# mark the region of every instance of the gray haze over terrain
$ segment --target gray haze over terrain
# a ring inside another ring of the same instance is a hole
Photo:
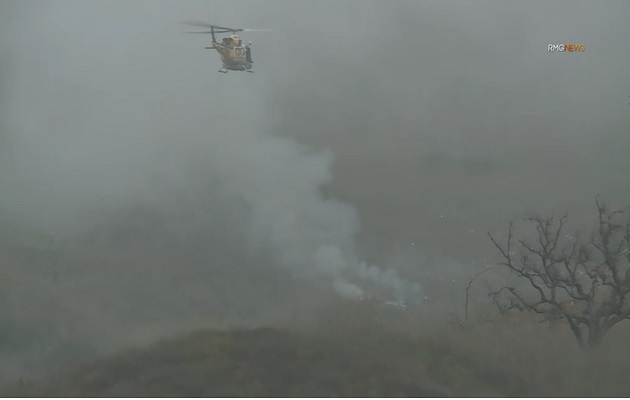
[[[453,279],[497,257],[484,232],[504,232],[509,220],[535,212],[567,213],[576,224],[592,221],[596,194],[615,207],[630,201],[630,54],[628,48],[630,5],[627,1],[502,2],[498,1],[131,1],[22,1],[1,2],[0,76],[0,219],[9,233],[18,227],[46,233],[75,249],[69,261],[56,261],[55,286],[49,272],[36,271],[31,275],[4,267],[3,274],[21,284],[6,292],[21,319],[48,318],[50,327],[73,320],[79,335],[96,339],[106,334],[125,336],[136,326],[138,338],[173,331],[175,326],[205,321],[210,303],[224,310],[238,304],[257,303],[284,304],[293,282],[319,281],[351,296],[362,285],[428,298],[441,289],[430,283],[432,279]],[[273,32],[242,34],[245,41],[253,40],[254,74],[215,72],[221,66],[217,54],[204,49],[210,37],[184,34],[186,19],[198,19],[225,26],[267,28]],[[95,244],[107,229],[128,232],[135,218],[141,218],[140,232],[153,239],[132,249],[122,233],[100,247]],[[585,43],[585,53],[547,53],[548,43]],[[240,314],[267,318],[260,308],[241,307]],[[118,328],[111,328],[121,317],[125,322]]]

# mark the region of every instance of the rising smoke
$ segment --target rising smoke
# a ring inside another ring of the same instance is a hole
[[[245,132],[213,137],[218,141],[209,147],[220,150],[210,156],[214,169],[221,172],[229,197],[238,198],[248,206],[249,216],[247,223],[246,236],[250,249],[255,251],[270,250],[276,264],[293,272],[296,276],[326,280],[343,296],[353,298],[362,297],[362,282],[400,300],[412,296],[419,299],[419,286],[405,283],[394,270],[383,271],[378,266],[369,266],[358,257],[355,247],[355,239],[360,230],[359,218],[353,207],[331,198],[325,198],[320,191],[321,186],[331,180],[332,152],[312,152],[292,139],[270,135],[263,132]]]

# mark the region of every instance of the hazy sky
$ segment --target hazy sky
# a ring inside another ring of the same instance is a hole
[[[25,192],[15,193],[20,204],[34,207],[65,208],[82,197],[125,196],[135,181],[153,173],[170,175],[177,180],[189,154],[176,152],[186,146],[194,148],[213,132],[238,127],[289,136],[331,150],[334,155],[333,193],[349,201],[361,211],[370,202],[380,204],[379,219],[407,204],[420,226],[428,223],[421,215],[452,213],[475,216],[486,213],[512,215],[527,207],[590,203],[597,192],[614,198],[628,197],[629,53],[624,45],[630,8],[625,1],[583,2],[413,2],[185,1],[136,1],[36,1],[4,2],[9,34],[4,36],[3,124],[14,150],[3,149],[3,157],[17,158]],[[181,34],[189,28],[177,24],[192,17],[219,24],[276,29],[271,33],[254,33],[244,38],[254,41],[255,74],[216,75],[219,64],[216,54],[203,50],[207,37]],[[585,42],[584,54],[549,54],[547,43]],[[156,152],[160,151],[177,166],[154,165]],[[61,193],[56,205],[51,191]],[[437,228],[416,226],[419,231]]]
[[[0,208],[3,218],[59,234],[85,232],[114,213],[147,204],[170,218],[169,229],[178,234],[188,234],[210,220],[211,238],[233,238],[244,252],[268,251],[270,264],[337,277],[346,275],[340,264],[366,262],[395,267],[408,276],[423,268],[449,269],[437,259],[462,264],[496,256],[484,232],[504,230],[509,220],[533,212],[568,212],[580,223],[594,216],[594,199],[599,193],[614,206],[630,202],[630,53],[628,48],[630,5],[627,1],[308,1],[23,0],[1,2],[0,68]],[[179,23],[190,18],[233,27],[268,28],[273,32],[242,34],[245,41],[253,40],[254,74],[238,73],[219,74],[219,55],[205,49],[210,37],[184,34],[190,28]],[[547,53],[549,43],[585,43],[585,53]],[[354,271],[369,280],[370,268]],[[208,252],[221,251],[217,243],[208,245]]]

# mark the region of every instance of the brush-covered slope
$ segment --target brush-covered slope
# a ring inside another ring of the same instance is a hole
[[[455,395],[502,395],[474,375],[474,371],[446,356],[424,347],[417,341],[391,334],[362,331],[314,335],[279,329],[260,329],[228,331],[203,331],[159,343],[146,348],[126,351],[107,359],[89,364],[71,372],[60,374],[43,382],[22,382],[6,392],[9,396],[118,397],[217,397],[283,397],[287,396],[316,397],[373,397],[437,397]]]

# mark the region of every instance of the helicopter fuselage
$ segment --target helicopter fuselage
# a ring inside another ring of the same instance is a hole
[[[223,43],[213,42],[213,47],[220,55],[223,66],[223,69],[237,71],[248,71],[252,69],[253,63],[251,60],[251,51],[248,46],[238,46],[224,45]]]
[[[220,55],[222,63],[222,68],[218,71],[226,74],[229,70],[253,72],[252,68],[253,64],[251,56],[251,41],[246,45],[242,45],[242,41],[236,32],[251,31],[253,29],[235,28],[228,28],[197,21],[189,21],[184,23],[189,25],[210,28],[210,31],[192,32],[188,33],[212,34],[212,46],[205,49],[215,49]],[[231,34],[230,37],[223,37],[222,41],[218,41],[216,35],[220,35],[227,34]]]

